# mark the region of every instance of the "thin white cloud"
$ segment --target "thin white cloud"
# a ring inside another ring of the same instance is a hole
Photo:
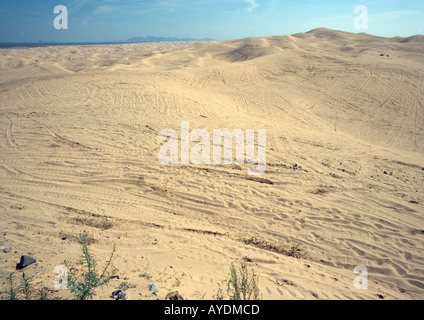
[[[369,15],[374,18],[378,18],[386,20],[390,20],[397,19],[401,17],[415,14],[419,13],[418,11],[408,10],[401,10],[397,11],[392,11],[373,14]]]
[[[256,1],[257,0],[245,0],[250,6],[246,9],[249,13],[253,12],[254,9],[259,6]]]
[[[75,10],[79,10],[84,7],[88,4],[89,0],[76,0],[72,1],[68,1],[66,5],[69,8],[71,8]]]
[[[109,5],[104,5],[97,7],[94,11],[93,13],[96,14],[101,14],[108,13],[113,11],[113,7]]]

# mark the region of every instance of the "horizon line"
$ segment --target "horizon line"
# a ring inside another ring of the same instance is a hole
[[[248,38],[263,38],[275,36],[283,36],[292,35],[290,36],[321,30],[326,30],[351,34],[364,34],[379,38],[391,39],[398,38],[406,39],[418,36],[424,36],[424,34],[416,34],[409,36],[400,36],[386,37],[364,32],[352,32],[328,28],[326,27],[319,27],[303,32],[298,32],[291,34],[272,35],[262,36],[247,36],[242,38],[238,38],[222,40],[218,40],[211,38],[200,38],[180,37],[168,36],[166,37],[149,35],[147,36],[135,36],[125,40],[95,41],[87,41],[79,42],[75,41],[65,42],[48,41],[40,40],[36,42],[0,42],[0,47],[8,47],[23,46],[40,47],[52,45],[91,45],[114,44],[126,44],[149,43],[172,42],[209,42],[216,41],[220,42],[225,41],[238,40]],[[149,38],[153,38],[152,40],[148,40]],[[138,38],[141,40],[134,40]]]

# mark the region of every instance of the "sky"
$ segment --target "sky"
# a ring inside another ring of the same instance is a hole
[[[385,37],[401,36],[406,37],[424,33],[424,0],[325,0],[321,1],[285,0],[0,0],[0,42],[18,43],[25,42],[101,42],[126,40],[138,36],[152,36],[224,40],[237,39],[251,36],[255,37],[292,34],[303,32],[322,27],[357,33],[362,32]],[[55,15],[54,10],[59,4],[67,8],[67,28],[58,29],[58,25],[65,26],[64,11],[59,11]],[[359,5],[362,10],[354,11]]]

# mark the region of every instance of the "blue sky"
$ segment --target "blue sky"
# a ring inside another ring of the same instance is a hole
[[[40,40],[47,42],[91,42],[124,40],[137,36],[164,36],[200,38],[212,38],[218,40],[224,40],[256,36],[282,35],[308,31],[315,28],[324,27],[351,32],[364,32],[385,37],[400,36],[408,36],[424,33],[424,0],[327,0],[323,1],[283,0],[0,0],[0,42],[36,42]],[[68,30],[55,30],[53,22],[56,16],[53,12],[56,5],[65,5],[68,9]],[[366,6],[368,13],[368,29],[355,29],[354,20],[358,15],[353,12],[357,5]]]

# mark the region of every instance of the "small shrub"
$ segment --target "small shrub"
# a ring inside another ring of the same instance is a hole
[[[14,273],[9,274],[7,278],[9,285],[9,300],[31,300],[33,295],[32,284],[32,278],[23,272],[21,279],[21,283],[15,288],[14,281]],[[38,291],[38,295],[40,300],[47,300],[47,291],[42,289]]]
[[[85,300],[92,299],[96,289],[108,283],[112,274],[110,271],[112,259],[115,252],[115,244],[111,254],[103,269],[99,273],[97,269],[97,262],[91,254],[88,248],[88,241],[86,235],[80,235],[79,241],[83,252],[81,260],[79,261],[80,269],[72,267],[68,261],[65,261],[65,265],[68,270],[68,286],[78,300]]]
[[[47,291],[43,288],[38,291],[39,299],[42,300],[47,300]]]
[[[229,300],[259,300],[259,295],[258,280],[259,276],[252,270],[251,275],[249,272],[246,265],[242,265],[238,271],[232,262],[230,270],[229,278],[230,279],[226,280],[227,286],[227,294]],[[225,296],[222,288],[219,288],[215,297],[216,300],[224,300]]]
[[[8,277],[7,276],[7,280],[9,284],[9,300],[17,300],[17,293],[15,288],[14,287],[13,277],[14,273],[10,273]]]

